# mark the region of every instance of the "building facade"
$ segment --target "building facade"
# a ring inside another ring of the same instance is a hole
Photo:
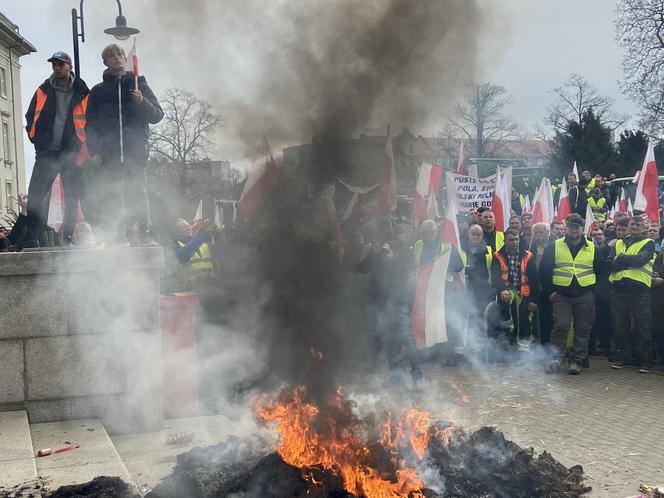
[[[18,195],[27,192],[25,169],[23,141],[23,115],[21,107],[20,67],[19,58],[36,51],[35,47],[19,34],[18,27],[0,12],[0,218],[0,222],[12,212],[18,211]]]

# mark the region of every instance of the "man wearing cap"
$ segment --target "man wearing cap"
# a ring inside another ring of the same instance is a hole
[[[29,185],[28,195],[27,218],[28,234],[23,247],[38,247],[40,234],[47,221],[51,187],[56,176],[60,173],[64,189],[65,206],[63,234],[66,243],[71,241],[77,213],[80,179],[80,168],[87,157],[85,130],[85,116],[89,91],[86,83],[72,72],[71,56],[63,52],[57,52],[47,60],[51,63],[53,73],[43,82],[34,94],[26,115],[28,137],[35,147],[36,159]]]
[[[164,114],[157,99],[143,76],[137,76],[125,70],[126,58],[124,50],[116,44],[111,44],[102,50],[102,60],[107,68],[103,74],[103,81],[93,87],[90,93],[87,118],[88,147],[92,162],[101,166],[101,173],[92,183],[85,186],[88,204],[96,204],[92,218],[93,223],[107,240],[121,243],[132,238],[130,233],[133,226],[137,224],[139,231],[139,244],[148,244],[152,242],[150,234],[149,208],[144,169],[148,155],[149,124],[159,123]]]
[[[566,235],[546,247],[539,267],[542,290],[541,299],[548,299],[552,302],[554,323],[551,338],[554,356],[547,368],[548,373],[559,373],[563,358],[569,356],[569,373],[575,375],[580,373],[580,366],[588,355],[588,347],[595,314],[595,298],[593,291],[598,275],[604,272],[605,264],[602,255],[593,242],[584,236],[584,219],[574,212],[566,218]],[[574,332],[572,351],[566,356],[567,336],[573,321]]]

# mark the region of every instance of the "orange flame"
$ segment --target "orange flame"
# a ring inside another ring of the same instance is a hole
[[[372,444],[356,434],[361,422],[352,414],[352,403],[343,399],[341,389],[323,405],[323,409],[308,400],[306,387],[300,386],[291,391],[283,393],[276,401],[263,403],[258,413],[263,422],[276,422],[280,441],[277,451],[285,463],[301,469],[303,478],[313,484],[312,474],[307,469],[314,467],[321,467],[340,476],[346,493],[369,498],[423,498],[422,490],[423,484],[414,468],[403,467],[403,459],[398,458],[398,448],[403,439],[409,441],[414,453],[419,459],[423,458],[427,448],[432,420],[429,413],[415,408],[408,410],[394,427],[389,417],[383,426],[383,433],[377,441],[390,456],[391,469],[379,469],[372,465],[374,450]]]

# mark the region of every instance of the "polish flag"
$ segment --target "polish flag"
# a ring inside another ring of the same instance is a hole
[[[574,161],[574,163],[572,173],[574,173],[575,176],[577,181],[578,182],[580,178],[579,175],[576,161]]]
[[[494,214],[496,224],[495,231],[504,231],[506,227],[509,216],[506,216],[504,207],[509,206],[509,197],[505,197],[504,179],[499,166],[497,168],[495,189],[494,191],[491,210]]]
[[[277,185],[279,180],[280,170],[273,156],[266,136],[264,136],[257,158],[251,166],[242,192],[237,207],[239,216],[245,219],[250,219],[255,216],[256,212],[264,203],[268,195]]]
[[[533,216],[532,223],[545,222],[548,226],[553,220],[553,206],[551,186],[549,178],[543,177],[534,199],[532,208],[533,210]]]
[[[427,203],[427,217],[434,220],[440,217],[440,214],[438,209],[438,205],[437,198],[433,190],[429,195]]]
[[[464,150],[464,145],[462,140],[461,142],[460,149],[458,157],[457,172],[457,174],[462,175],[466,175],[465,171]]]
[[[193,220],[191,227],[192,235],[196,235],[203,227],[202,208],[202,200],[199,201]]]
[[[139,63],[136,46],[136,37],[134,37],[132,47],[130,51],[127,55],[125,66],[125,71],[133,73],[134,77],[134,89],[138,91]]]
[[[369,193],[377,188],[381,184],[376,184],[369,187],[360,187],[349,184],[340,179],[339,181],[352,195],[345,208],[342,217],[342,223],[353,217],[358,216],[361,208],[360,196]],[[346,203],[345,198],[337,201],[336,205],[342,205]]]
[[[587,206],[584,231],[587,236],[590,236],[592,231],[596,226],[596,221],[594,215],[589,203]]]
[[[565,221],[567,217],[571,214],[571,207],[569,197],[569,193],[567,187],[566,181],[564,178],[561,188],[558,205],[556,216],[556,220],[561,221]]]
[[[65,201],[64,194],[64,190],[60,175],[58,173],[52,185],[50,198],[47,225],[52,228],[58,233],[63,226],[64,220]]]
[[[396,183],[394,158],[391,133],[388,125],[386,145],[385,143],[383,170],[380,187],[378,210],[379,217],[387,217],[396,206]]]
[[[413,199],[412,210],[417,221],[420,222],[428,218],[433,218],[428,214],[429,208],[429,201],[426,199],[439,192],[442,170],[440,165],[429,163],[423,163],[419,168],[416,186],[416,191]]]
[[[440,343],[449,342],[446,328],[445,305],[445,292],[447,271],[452,250],[447,250],[428,265],[424,267],[419,271],[416,282],[415,297],[411,317],[414,340],[417,348],[422,349]]]
[[[658,184],[658,175],[653,146],[651,139],[648,143],[647,152],[644,161],[638,180],[634,204],[634,209],[644,211],[649,220],[659,225],[659,207],[657,190]]]
[[[523,213],[530,213],[532,209],[531,203],[529,195],[526,195],[524,199],[524,204],[522,210]]]
[[[628,202],[627,208],[626,212],[627,212],[629,218],[633,217],[633,213],[634,209],[632,205],[631,198],[628,198],[627,202]]]
[[[455,246],[459,246],[460,240],[457,219],[458,210],[457,205],[456,196],[450,195],[448,198],[448,206],[442,223],[441,236],[441,242],[445,242]]]
[[[628,200],[626,196],[625,190],[623,187],[621,190],[621,195],[619,201],[619,209],[617,209],[621,212],[625,212],[625,214],[628,210]]]

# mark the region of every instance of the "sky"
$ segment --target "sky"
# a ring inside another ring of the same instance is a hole
[[[615,3],[610,0],[482,0],[490,11],[490,22],[483,26],[481,53],[481,78],[504,86],[513,100],[508,112],[529,131],[542,122],[553,99],[551,88],[562,84],[571,73],[582,73],[602,94],[614,98],[616,111],[634,116],[639,110],[622,95],[619,88],[621,52],[615,41],[614,15]],[[22,102],[25,110],[35,89],[50,73],[50,66],[45,60],[55,51],[64,50],[72,54],[71,8],[78,7],[78,0],[4,0],[0,5],[0,10],[19,27],[21,34],[37,48],[37,52],[21,58]],[[86,42],[81,45],[82,76],[91,86],[100,80],[103,67],[99,54],[105,45],[116,40],[103,33],[103,29],[114,24],[117,8],[113,0],[97,0],[85,3]],[[191,69],[182,67],[176,55],[160,52],[159,47],[139,39],[139,54],[141,58],[141,69],[157,94],[174,85],[185,87],[192,82]],[[140,13],[147,10],[141,6],[155,0],[124,0],[123,5],[128,24],[139,28],[144,39],[165,35],[154,31],[174,28],[149,20],[140,20]],[[245,153],[228,145],[220,145],[217,159],[230,159],[232,164],[246,164]],[[26,173],[30,175],[34,158],[32,146],[24,136],[26,155]],[[428,124],[428,128],[412,125],[414,134],[433,135],[442,127]],[[220,132],[219,143],[230,140],[232,123],[227,123]],[[195,46],[195,40],[188,40],[188,47]],[[238,77],[236,85],[242,86],[242,79]],[[233,74],[225,74],[225,78],[233,79]],[[219,29],[224,29],[224,22],[219,22]],[[141,52],[141,43],[147,50]]]

